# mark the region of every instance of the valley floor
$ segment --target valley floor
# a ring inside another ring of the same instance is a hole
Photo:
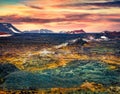
[[[71,35],[71,36],[66,35],[62,36],[57,35],[55,36],[41,35],[41,38],[40,36],[24,37],[22,39],[18,37],[14,37],[6,39],[7,38],[2,38],[0,41],[0,90],[1,88],[0,94],[119,94],[120,92],[120,75],[119,77],[120,71],[120,44],[119,39],[113,39],[106,41],[92,41],[86,42],[80,39],[79,40],[80,36],[75,36]],[[75,38],[76,39],[78,40],[74,42]],[[73,43],[70,42],[72,41]]]

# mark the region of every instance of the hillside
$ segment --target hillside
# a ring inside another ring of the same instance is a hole
[[[19,30],[10,23],[0,23],[0,33],[4,34],[2,33],[7,34],[5,33],[9,34],[20,33],[22,32]]]

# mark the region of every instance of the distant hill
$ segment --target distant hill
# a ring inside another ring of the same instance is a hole
[[[24,33],[55,33],[51,30],[45,29],[42,29],[38,30],[34,30],[28,31],[24,31]]]
[[[106,36],[110,38],[120,38],[120,31],[103,31],[102,33]]]
[[[67,32],[63,31],[65,32],[59,32],[61,33],[72,34],[76,34],[87,33],[82,29],[78,30],[68,31]]]
[[[17,33],[21,33],[21,31],[19,30],[10,23],[0,23],[0,35],[12,34]]]

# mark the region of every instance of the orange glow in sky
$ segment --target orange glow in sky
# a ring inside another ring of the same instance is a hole
[[[44,28],[52,30],[56,32],[62,31],[66,31],[78,29],[83,29],[87,32],[101,32],[105,30],[113,30],[120,31],[120,0],[5,0],[1,0],[0,3],[0,22],[7,22],[11,23],[17,27],[21,30],[33,30],[40,29]]]

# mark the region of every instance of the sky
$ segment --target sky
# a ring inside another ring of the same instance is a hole
[[[0,0],[0,22],[12,23],[15,26],[19,29],[23,31],[26,30],[48,29],[55,31],[53,32],[66,31],[77,30],[82,29],[86,31],[87,32],[101,32],[106,30],[115,31],[120,31],[120,0]]]

